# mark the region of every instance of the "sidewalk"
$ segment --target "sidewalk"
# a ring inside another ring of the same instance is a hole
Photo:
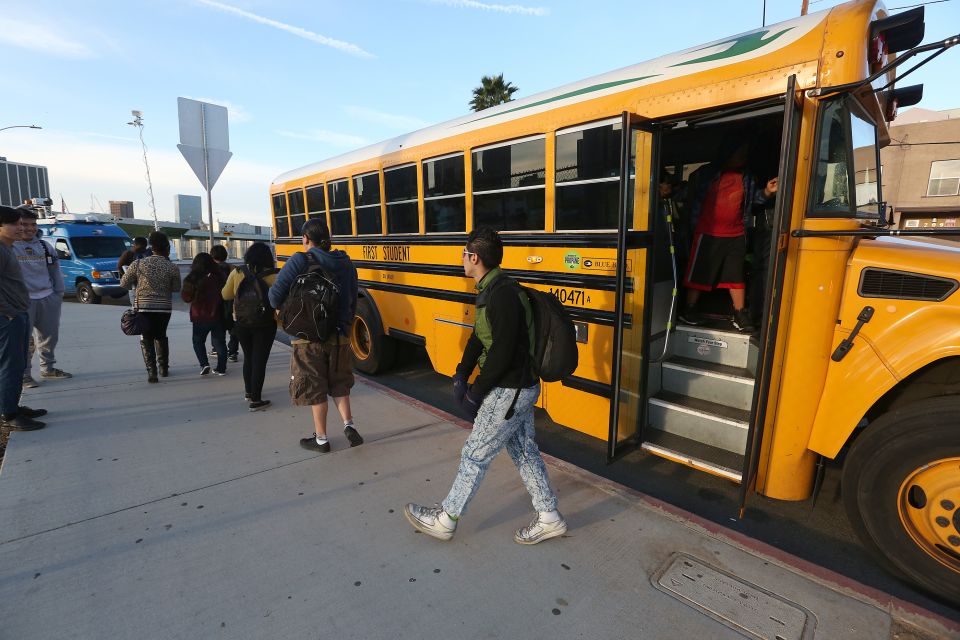
[[[170,328],[171,377],[148,386],[136,339],[120,334],[121,307],[69,304],[65,305],[57,365],[74,374],[72,380],[47,382],[25,394],[24,403],[50,410],[46,430],[12,434],[0,474],[0,638],[384,638],[743,638],[736,625],[768,638],[960,638],[960,627],[905,604],[873,599],[868,591],[792,560],[555,460],[547,463],[571,530],[566,537],[527,548],[512,542],[513,531],[533,517],[529,499],[507,455],[497,458],[451,543],[443,543],[414,532],[401,513],[406,501],[439,502],[450,486],[465,435],[455,419],[358,378],[353,397],[357,426],[367,443],[351,450],[331,408],[331,454],[319,457],[299,448],[297,440],[311,432],[309,409],[290,407],[287,391],[289,349],[275,343],[263,395],[275,404],[268,412],[249,413],[244,402],[240,365],[231,364],[227,378],[199,378],[186,314],[176,311]]]

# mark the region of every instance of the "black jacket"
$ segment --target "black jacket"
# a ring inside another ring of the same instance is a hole
[[[492,340],[479,374],[473,384],[473,391],[483,397],[494,387],[509,388],[526,388],[536,383],[537,379],[532,372],[529,354],[529,338],[526,328],[526,317],[519,297],[520,291],[515,282],[506,275],[502,275],[477,297],[477,310],[484,308],[490,325]],[[473,372],[483,352],[483,344],[474,331],[467,344],[462,358],[456,372],[466,378]]]

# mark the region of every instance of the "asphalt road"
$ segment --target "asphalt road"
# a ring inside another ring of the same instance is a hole
[[[715,522],[869,586],[949,618],[960,621],[959,610],[899,580],[881,568],[860,544],[849,524],[840,497],[840,460],[829,462],[818,501],[790,502],[778,501],[755,495],[750,498],[744,519],[737,519],[739,485],[639,451],[629,453],[611,464],[606,464],[606,443],[555,424],[543,411],[537,410],[537,438],[542,451],[609,479]],[[434,372],[424,348],[400,342],[396,366],[389,372],[369,378],[425,403],[456,415],[460,413],[450,394],[450,379]],[[186,311],[189,307],[175,296],[173,308]],[[127,305],[124,299],[104,299],[104,304]],[[281,331],[277,340],[289,342]],[[181,266],[184,276],[189,268]]]

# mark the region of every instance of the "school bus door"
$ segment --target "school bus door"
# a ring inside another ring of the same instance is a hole
[[[652,195],[650,181],[654,165],[655,133],[641,129],[640,119],[624,111],[621,130],[629,134],[622,137],[619,208],[619,225],[617,237],[617,280],[611,388],[612,392],[607,457],[611,460],[628,448],[636,444],[646,413],[645,393],[646,359],[645,320],[648,248],[651,242],[649,219]]]

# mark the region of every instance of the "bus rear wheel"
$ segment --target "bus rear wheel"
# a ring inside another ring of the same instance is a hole
[[[355,368],[363,373],[374,374],[384,371],[392,365],[395,353],[395,345],[392,339],[384,334],[382,326],[369,300],[362,298],[358,301],[356,315],[352,326],[350,339]]]
[[[84,281],[77,284],[76,292],[77,298],[81,303],[88,304],[99,304],[102,300],[101,296],[97,295],[94,291],[92,285],[88,282]]]
[[[960,396],[945,396],[914,403],[879,417],[853,444],[844,466],[842,480],[843,499],[848,516],[859,537],[882,561],[889,569],[934,595],[955,604],[960,603],[960,428]]]

